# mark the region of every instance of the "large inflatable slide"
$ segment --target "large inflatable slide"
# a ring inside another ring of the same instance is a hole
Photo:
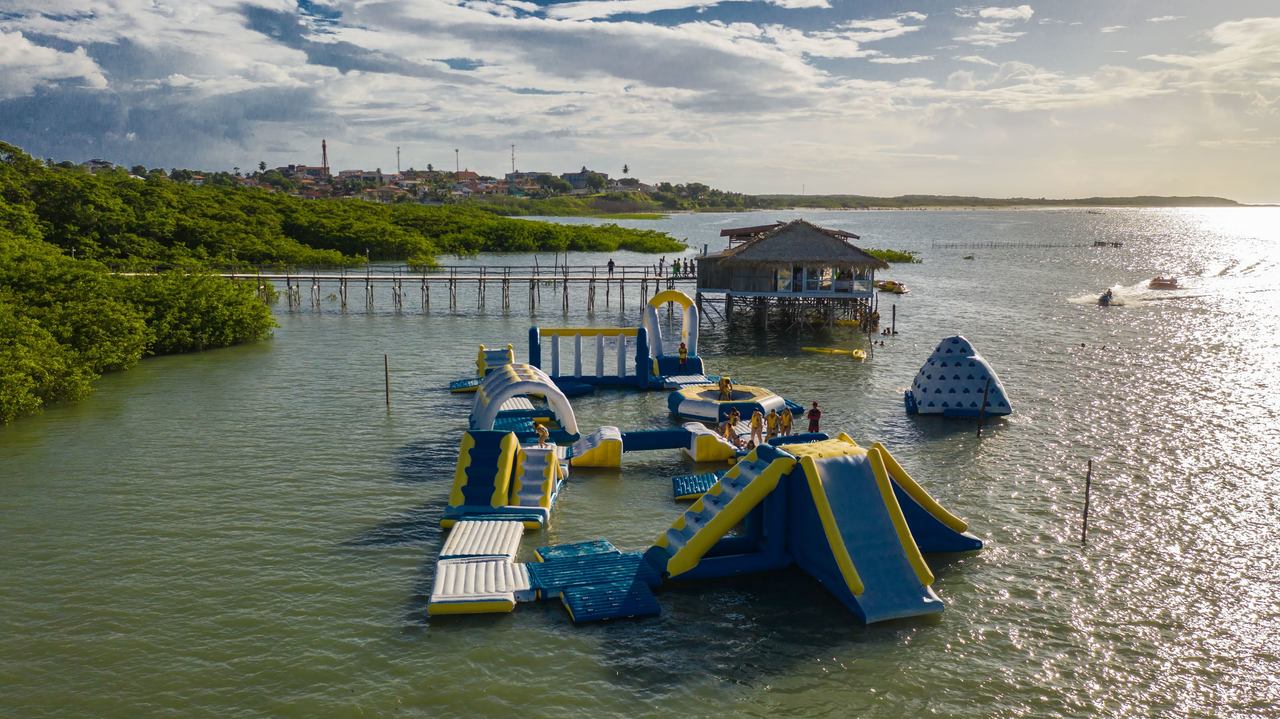
[[[934,578],[921,553],[980,550],[982,541],[967,532],[965,523],[944,509],[908,475],[881,444],[864,449],[843,433],[838,438],[802,444],[759,447],[739,462],[665,531],[645,556],[667,578],[707,578],[777,569],[794,564],[815,578],[865,623],[939,612],[944,605],[930,587]]]

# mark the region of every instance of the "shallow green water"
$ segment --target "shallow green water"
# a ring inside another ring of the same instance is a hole
[[[555,602],[521,605],[512,615],[425,620],[424,606],[467,401],[440,389],[469,371],[477,343],[514,342],[521,358],[528,325],[638,324],[637,297],[589,316],[579,296],[567,318],[549,301],[533,318],[518,291],[508,314],[464,296],[453,313],[439,294],[425,315],[413,291],[402,314],[382,295],[376,313],[279,309],[276,337],[254,346],[152,361],[101,381],[91,400],[0,428],[0,716],[650,716],[1274,716],[1280,697],[1280,522],[1280,284],[1280,213],[1243,209],[1210,211],[807,213],[814,221],[862,233],[866,245],[922,250],[926,263],[893,269],[913,290],[897,302],[900,334],[863,365],[796,351],[801,344],[862,345],[852,330],[788,334],[741,325],[705,325],[702,352],[712,369],[826,408],[824,428],[886,443],[914,475],[988,543],[978,556],[932,562],[946,610],[940,617],[863,627],[806,575],[790,572],[664,589],[662,618],[575,628]],[[603,536],[626,548],[644,548],[677,515],[667,478],[689,467],[676,452],[626,455],[623,471],[575,470],[545,533],[526,535],[524,547]],[[1015,414],[976,437],[971,424],[906,417],[900,394],[940,336],[963,332],[993,363],[1015,402]],[[581,425],[666,426],[665,395],[606,392],[573,401]],[[719,228],[793,216],[775,213],[685,216],[621,223],[668,229],[694,246],[717,245]],[[1085,460],[1096,459],[1089,548],[1078,547]],[[931,250],[934,241],[1054,244],[1072,247]],[[1138,285],[1162,270],[1183,276],[1187,289],[1159,294]],[[1107,285],[1117,285],[1125,306],[1101,310],[1091,300]],[[392,365],[393,408],[383,406],[382,353]],[[1124,241],[1121,250],[1086,247],[1096,239]]]

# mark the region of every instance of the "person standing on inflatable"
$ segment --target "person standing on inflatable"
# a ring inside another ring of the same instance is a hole
[[[789,407],[783,410],[780,414],[779,424],[780,436],[788,436],[792,434],[793,420],[793,414]]]
[[[685,342],[681,342],[678,349],[679,365],[680,370],[684,371],[686,367],[688,354],[688,350]]]
[[[777,438],[778,434],[780,417],[775,408],[770,410],[769,414],[765,417],[767,434],[767,439]]]
[[[819,433],[819,425],[822,412],[819,408],[817,401],[814,401],[811,408],[806,415],[809,421],[808,432],[813,433]]]
[[[719,401],[732,401],[732,381],[730,377],[726,376],[722,376],[719,382]]]
[[[750,420],[751,434],[751,440],[759,445],[764,443],[764,416],[758,407],[753,413]]]

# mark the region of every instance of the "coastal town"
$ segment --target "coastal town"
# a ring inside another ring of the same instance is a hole
[[[262,160],[255,169],[244,171],[237,166],[230,172],[205,172],[177,169],[165,173],[170,179],[194,185],[212,184],[262,188],[308,199],[354,198],[386,204],[404,202],[434,204],[472,198],[503,196],[541,198],[565,195],[585,195],[605,192],[654,193],[676,191],[670,183],[647,184],[630,175],[630,168],[624,164],[621,178],[582,165],[578,170],[559,173],[548,171],[510,171],[499,177],[485,174],[457,165],[453,171],[439,169],[429,162],[425,169],[408,168],[385,171],[381,168],[333,170],[329,165],[327,142],[322,140],[319,164],[290,164],[271,168]],[[104,159],[92,159],[80,165],[91,172],[114,171],[118,166]],[[143,166],[128,168],[130,174],[141,179],[152,173],[165,170],[149,170]]]

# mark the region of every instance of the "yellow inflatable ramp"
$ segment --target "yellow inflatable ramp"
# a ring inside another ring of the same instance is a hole
[[[777,487],[780,479],[792,470],[796,463],[795,458],[779,452],[766,444],[754,450],[732,468],[682,515],[664,534],[660,535],[650,552],[666,553],[665,571],[668,576],[674,577],[692,570],[714,545],[723,538]]]

